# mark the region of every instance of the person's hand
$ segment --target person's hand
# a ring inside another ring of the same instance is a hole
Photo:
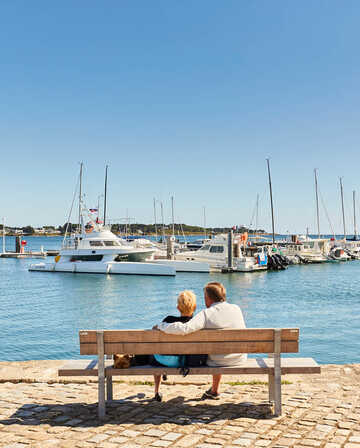
[[[159,330],[158,326],[156,325],[155,324],[152,328],[152,330]]]

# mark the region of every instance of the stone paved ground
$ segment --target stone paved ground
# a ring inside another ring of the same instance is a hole
[[[227,384],[231,381],[244,379],[224,377],[221,401],[203,401],[197,400],[207,387],[202,380],[194,383],[196,377],[186,378],[187,385],[182,377],[171,377],[175,384],[161,386],[165,400],[161,403],[151,401],[154,388],[141,380],[141,384],[134,384],[136,377],[127,378],[125,383],[114,383],[114,401],[108,408],[108,415],[105,421],[99,422],[97,418],[97,383],[91,382],[61,384],[55,379],[51,368],[47,369],[50,379],[46,380],[44,375],[34,382],[34,369],[46,366],[40,362],[33,364],[33,371],[26,377],[23,370],[17,368],[17,363],[0,363],[0,448],[44,448],[51,447],[70,448],[101,447],[105,448],[176,447],[210,448],[229,447],[281,447],[360,448],[360,365],[337,366],[333,365],[323,366],[321,375],[288,376],[284,378],[292,383],[283,385],[283,416],[272,418],[271,410],[266,403],[267,395],[267,386],[263,384],[249,384],[251,379],[265,381],[265,377],[244,378],[248,384],[242,385]],[[19,377],[14,374],[17,369]]]

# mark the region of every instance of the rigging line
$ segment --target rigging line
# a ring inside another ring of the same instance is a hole
[[[262,194],[260,195],[259,196],[259,210],[260,208],[260,202],[263,201],[268,192],[268,189],[269,188],[265,187]],[[259,223],[258,222],[258,227],[260,227]]]
[[[257,204],[257,202],[256,200],[252,215],[249,226],[249,230],[252,227],[254,218],[255,216]]]
[[[333,235],[335,239],[335,234],[334,229],[331,222],[330,218],[328,214],[327,209],[325,205],[325,203],[322,195],[321,192],[320,188],[318,186],[318,190],[321,201],[323,207],[329,224]]]
[[[178,217],[178,220],[180,224],[180,228],[184,239],[185,244],[187,244],[187,242],[185,234],[183,230],[183,228],[182,224],[180,220],[180,217]]]
[[[78,179],[74,193],[72,202],[70,210],[67,221],[67,223],[63,240],[63,245],[64,245],[67,234],[70,221],[73,208],[75,200],[78,190],[80,182],[80,175],[79,173]]]
[[[250,221],[249,228],[250,229],[253,224],[253,222],[255,217],[257,205],[258,206],[260,205],[260,201],[263,199],[267,192],[267,191],[266,187],[261,195],[258,192],[258,197],[255,202],[255,206],[254,207],[252,216]],[[254,229],[257,230],[259,229]]]
[[[356,196],[355,203],[355,212],[357,215],[357,211],[359,210],[359,204],[358,199]]]
[[[352,195],[350,201],[348,196],[348,198],[346,198],[344,194],[345,211],[346,219],[347,219],[349,223],[353,223],[353,204]],[[350,232],[349,232],[350,234],[352,233]]]

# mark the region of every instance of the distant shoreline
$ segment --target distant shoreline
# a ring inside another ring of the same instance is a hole
[[[38,233],[30,234],[15,234],[11,233],[11,234],[8,233],[4,236],[9,237],[17,237],[15,236],[24,237],[30,237],[28,236],[35,237],[64,237],[64,234],[36,234]],[[204,236],[204,232],[184,232],[185,237],[186,236]],[[128,236],[135,236],[139,238],[144,237],[144,238],[149,237],[155,237],[156,235],[155,233],[152,233],[148,234],[143,234],[145,235],[138,234],[134,234],[136,235],[131,234]],[[256,233],[257,236],[270,236],[273,234],[271,233]],[[124,234],[120,233],[113,232],[115,235],[120,236],[125,236]],[[172,236],[169,234],[165,234],[165,237],[170,236]],[[275,234],[275,236],[279,236],[282,234]],[[250,233],[248,234],[250,235],[254,235],[256,234]],[[162,235],[158,234],[159,239]],[[0,238],[2,236],[0,231]],[[177,237],[181,235],[178,235],[174,237]],[[209,235],[206,236],[209,237]]]

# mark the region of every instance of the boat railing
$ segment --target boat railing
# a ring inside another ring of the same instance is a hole
[[[71,249],[75,249],[75,245],[74,241],[68,240],[66,241],[64,241],[62,245],[62,249],[68,250]]]

